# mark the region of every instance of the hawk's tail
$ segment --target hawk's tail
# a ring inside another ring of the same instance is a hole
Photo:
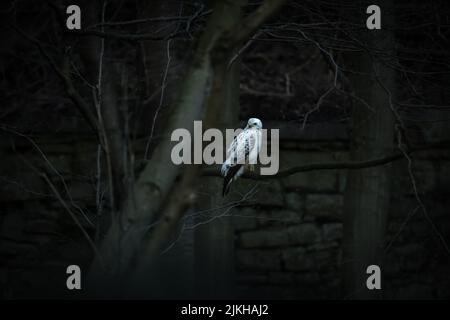
[[[224,197],[228,193],[230,189],[231,183],[236,176],[243,165],[242,164],[238,164],[234,165],[227,164],[226,166],[227,166],[226,170],[223,170],[224,174],[223,189],[222,193]]]

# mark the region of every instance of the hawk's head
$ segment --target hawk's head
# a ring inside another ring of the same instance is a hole
[[[262,121],[257,118],[250,118],[248,121],[246,128],[251,128],[262,129]]]

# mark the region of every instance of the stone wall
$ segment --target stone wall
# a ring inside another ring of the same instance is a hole
[[[255,206],[241,208],[234,218],[236,231],[236,261],[238,280],[243,296],[252,296],[262,298],[300,298],[304,299],[331,298],[343,298],[339,291],[343,263],[341,244],[343,233],[342,217],[343,211],[343,192],[345,188],[346,170],[328,170],[302,173],[277,181],[261,183]],[[416,196],[406,161],[398,161],[393,164],[391,209],[390,207],[385,253],[386,259],[382,271],[383,280],[382,285],[386,298],[394,299],[419,298],[448,298],[450,285],[450,254],[446,243],[450,237],[450,175],[450,154],[442,151],[417,153],[411,167],[420,201],[425,205],[426,213],[422,210]],[[320,162],[346,160],[348,156],[347,144],[333,141],[308,141],[284,142],[280,151],[282,167]]]
[[[35,141],[45,154],[46,159],[25,139],[12,135],[1,138],[0,193],[0,292],[2,298],[33,297],[63,297],[67,294],[64,283],[66,278],[65,269],[69,264],[77,264],[87,268],[93,252],[68,212],[35,170],[27,164],[52,165],[50,176],[68,205],[88,232],[95,238],[94,225],[98,219],[95,200],[97,147],[93,141],[78,136],[62,135],[49,137],[45,136],[35,137]],[[328,170],[301,173],[278,180],[267,180],[258,182],[255,195],[234,212],[236,279],[240,297],[265,298],[342,298],[339,291],[342,262],[341,242],[342,238],[343,193],[346,175],[346,170]],[[418,194],[426,209],[426,215],[419,207],[405,160],[393,163],[393,194],[389,216],[386,261],[383,271],[383,286],[387,298],[450,298],[450,254],[443,243],[450,239],[450,154],[442,151],[417,153],[412,166]],[[343,161],[348,159],[348,147],[343,137],[334,130],[324,134],[315,133],[296,136],[282,134],[281,169],[296,165],[329,161]],[[255,185],[254,181],[242,180],[233,186],[237,191],[247,192]]]
[[[260,183],[255,206],[241,208],[234,218],[236,233],[236,262],[238,274],[238,282],[245,293],[264,298],[307,298],[318,297],[337,298],[339,285],[341,256],[340,243],[343,231],[341,222],[343,197],[342,193],[345,177],[345,171],[312,171],[294,175],[276,181],[268,180]],[[313,142],[309,141],[294,142],[290,141],[282,144],[280,155],[281,170],[296,165],[329,161],[345,159],[345,144],[338,142]],[[252,184],[246,181],[240,184]]]

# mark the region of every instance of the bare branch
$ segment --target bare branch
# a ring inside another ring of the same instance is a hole
[[[361,169],[379,166],[390,163],[394,161],[404,159],[406,154],[403,152],[398,152],[391,155],[375,159],[360,161],[336,162],[315,163],[297,166],[292,167],[288,169],[280,171],[276,174],[263,176],[255,174],[246,173],[241,177],[246,179],[259,180],[276,179],[286,177],[297,173],[322,170],[330,170],[347,169],[352,170]],[[450,141],[444,140],[422,147],[412,148],[407,151],[408,155],[416,152],[439,148],[450,148]],[[220,177],[220,171],[215,169],[208,169],[203,171],[203,176],[216,176]]]
[[[239,24],[229,32],[228,36],[230,40],[231,47],[239,46],[247,41],[256,33],[257,29],[278,11],[287,0],[266,0],[256,11],[243,20],[241,24]]]
[[[164,99],[165,87],[166,89],[167,84],[166,82],[169,69],[171,60],[170,50],[170,46],[171,40],[167,40],[167,50],[166,48],[167,55],[167,60],[161,87],[161,91],[159,104],[155,112],[153,119],[151,130],[146,146],[144,155],[144,159],[148,159],[148,156],[149,148],[152,138],[153,140],[153,135],[156,123],[156,120],[163,103]]]
[[[90,127],[97,133],[97,120],[94,115],[89,106],[86,102],[79,94],[75,88],[69,75],[69,70],[70,66],[68,62],[68,57],[65,57],[62,70],[59,68],[51,57],[47,52],[42,45],[39,40],[27,34],[17,27],[13,25],[10,25],[12,28],[29,41],[35,44],[38,48],[41,53],[48,61],[52,68],[60,79],[63,81],[65,88],[66,92],[69,97],[73,102],[87,122]]]
[[[105,26],[110,27],[121,26],[125,26],[141,24],[158,22],[162,22],[185,21],[190,21],[190,24],[196,18],[204,16],[210,14],[213,10],[208,10],[203,12],[199,11],[201,12],[197,12],[194,16],[185,16],[163,17],[156,17],[140,19],[130,20],[125,21],[107,22],[99,23],[91,26],[86,29]]]
[[[70,30],[69,33],[74,35],[85,36],[96,36],[102,38],[121,40],[133,42],[142,41],[164,41],[175,38],[177,36],[184,33],[184,31],[173,32],[167,35],[160,36],[156,36],[152,33],[142,34],[128,34],[116,32],[107,31],[91,30]]]
[[[50,187],[52,191],[55,195],[61,204],[66,210],[70,215],[77,226],[78,226],[92,248],[95,254],[99,260],[100,264],[104,267],[103,259],[102,258],[97,247],[85,229],[81,224],[73,212],[69,207],[62,197],[61,195],[53,183],[50,179],[45,173],[41,173],[40,176],[43,177]]]

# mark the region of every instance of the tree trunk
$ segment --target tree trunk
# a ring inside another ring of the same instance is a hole
[[[196,293],[198,297],[219,298],[229,298],[233,291],[234,277],[234,232],[231,211],[225,216],[217,218],[208,223],[199,225],[195,231],[195,267]],[[229,69],[227,60],[223,61],[223,65],[217,69],[224,70],[225,74],[221,75],[223,82],[222,90],[215,99],[222,102],[220,118],[216,121],[217,127],[225,132],[225,128],[234,128],[237,123],[239,110],[240,58],[237,58]],[[201,196],[195,210],[208,210],[222,206],[231,200],[222,197],[222,179],[204,177],[200,191]],[[228,3],[221,4],[221,10],[224,10],[223,23],[227,28],[231,28],[239,23],[243,11],[238,0],[233,7]],[[212,218],[212,216],[220,216],[226,209],[214,210],[206,218],[202,218],[199,223]]]
[[[386,222],[389,205],[391,166],[388,165],[358,170],[349,170],[347,177],[344,205],[344,245],[343,272],[344,278],[343,285],[344,293],[343,297],[347,299],[376,299],[382,297],[382,290],[369,290],[365,284],[370,274],[365,273],[368,265],[379,265],[382,274],[383,249],[385,237]],[[353,71],[349,76],[355,95],[367,102],[371,108],[359,101],[355,102],[353,109],[352,127],[353,131],[350,152],[351,160],[355,161],[376,158],[391,154],[393,150],[394,134],[394,116],[390,99],[390,94],[394,95],[395,85],[395,72],[380,61],[380,56],[371,56],[365,51],[346,57],[346,67]],[[366,43],[369,48],[376,47],[382,53],[393,54],[393,35],[388,29],[389,1],[384,1],[380,6],[383,11],[383,24],[381,30],[366,30]],[[360,10],[365,10],[366,6],[361,6]]]
[[[112,224],[101,246],[101,258],[94,261],[90,272],[91,288],[99,288],[101,295],[124,289],[121,284],[129,287],[131,291],[146,293],[151,286],[148,280],[162,249],[173,234],[183,214],[195,200],[195,184],[201,173],[201,165],[187,165],[183,169],[171,161],[171,150],[176,143],[164,138],[156,147],[150,159],[134,184],[133,188],[122,209],[120,222]],[[285,1],[281,0],[267,0],[241,24],[229,23],[235,11],[242,6],[242,0],[234,0],[226,2],[216,1],[213,12],[209,19],[194,56],[189,70],[181,86],[181,92],[165,128],[165,134],[168,138],[175,129],[186,128],[192,133],[194,120],[204,119],[204,129],[215,125],[224,108],[223,102],[227,74],[227,65],[232,53],[253,35],[257,28],[275,13]]]
[[[113,223],[104,240],[101,247],[101,256],[103,261],[96,259],[92,265],[91,278],[99,287],[107,288],[100,290],[104,293],[112,291],[108,286],[108,282],[113,285],[121,280],[133,266],[131,265],[140,247],[141,242],[148,230],[148,226],[156,218],[156,214],[172,187],[181,169],[171,161],[171,149],[175,143],[168,139],[161,142],[156,148],[151,159],[142,171],[133,188],[134,192],[126,201],[121,214],[121,223]],[[208,84],[211,80],[212,74],[210,51],[216,41],[221,35],[224,27],[219,23],[222,12],[214,11],[209,20],[204,33],[201,38],[191,66],[182,84],[181,92],[165,130],[165,134],[170,137],[172,131],[179,128],[186,128],[192,132],[193,122],[201,118],[201,112],[205,103],[205,99],[208,95]]]

